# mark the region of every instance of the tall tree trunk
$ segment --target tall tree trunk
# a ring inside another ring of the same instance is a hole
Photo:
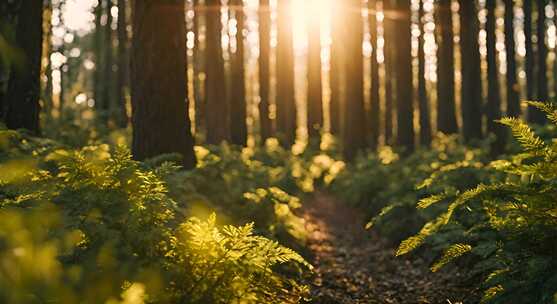
[[[380,95],[379,88],[380,90],[379,75],[379,65],[377,59],[378,51],[377,11],[377,0],[370,0],[368,3],[369,13],[368,15],[369,19],[370,33],[371,47],[372,47],[370,71],[371,75],[370,100],[369,126],[370,128],[370,148],[374,150],[378,147],[380,134],[380,113],[381,109],[380,104]]]
[[[231,111],[231,143],[241,146],[247,146],[247,132],[246,109],[245,71],[244,60],[244,13],[243,0],[234,0],[229,3],[233,6],[235,13],[235,17],[237,22],[236,43],[237,48],[235,53],[232,58],[231,64],[232,78],[232,85],[230,109]]]
[[[129,73],[128,45],[127,22],[127,4],[125,0],[118,0],[118,21],[117,25],[118,29],[118,81],[116,93],[117,93],[116,100],[118,104],[116,116],[118,126],[122,128],[126,128],[128,124],[128,119],[126,107],[126,94],[127,90]]]
[[[259,56],[259,87],[260,101],[259,105],[260,129],[261,142],[264,143],[271,135],[272,126],[269,113],[270,99],[270,60],[271,38],[271,13],[269,0],[259,0],[259,45],[260,49]]]
[[[514,0],[505,0],[505,45],[507,69],[506,77],[507,107],[507,115],[514,117],[519,117],[521,112],[520,105],[520,91],[517,79],[516,64],[516,57],[514,31]]]
[[[396,55],[396,65],[397,103],[397,144],[405,148],[408,153],[414,150],[413,106],[412,54],[411,53],[412,46],[411,35],[411,5],[410,0],[396,0],[396,9],[401,15],[401,19],[397,20],[396,24],[397,42],[395,51]]]
[[[331,93],[329,110],[330,114],[330,131],[333,135],[340,136],[342,132],[341,129],[341,95],[341,76],[343,64],[343,44],[344,38],[342,35],[342,28],[344,25],[344,17],[339,14],[335,14],[332,23],[331,36],[332,42],[330,48],[330,59],[329,84]]]
[[[278,22],[277,61],[277,98],[276,102],[277,114],[277,132],[284,146],[288,147],[294,143],[296,139],[297,123],[297,112],[295,99],[294,80],[294,54],[293,45],[291,10],[291,0],[282,0],[278,2]]]
[[[459,0],[460,10],[460,24],[465,26],[460,26],[460,48],[462,61],[461,68],[462,77],[461,100],[462,130],[464,138],[467,142],[482,138],[482,102],[483,98],[482,93],[481,60],[480,49],[478,40],[479,34],[479,25],[476,1],[466,0]]]
[[[5,99],[4,115],[3,119],[9,129],[26,129],[36,134],[40,133],[39,115],[40,111],[39,98],[40,100],[40,83],[41,63],[43,36],[43,1],[39,0],[22,0],[18,12],[16,31],[16,43],[23,53],[24,59],[24,65],[13,68],[9,81],[8,89]]]
[[[103,86],[105,86],[106,79],[103,79],[104,75],[103,70],[103,46],[102,48],[103,40],[103,30],[101,21],[103,14],[102,2],[103,1],[99,0],[97,5],[94,10],[95,18],[94,47],[93,45],[95,64],[95,69],[93,77],[94,79],[94,88],[93,93],[95,101],[95,110],[102,111],[102,105],[105,103],[103,99]]]
[[[536,61],[535,57],[533,40],[532,17],[533,10],[532,6],[534,1],[523,1],[524,20],[525,50],[526,48],[525,61],[526,84],[527,90],[527,99],[532,100],[536,99],[536,80],[535,69]],[[529,107],[528,112],[528,121],[535,124],[539,118],[541,113],[535,109]]]
[[[43,89],[44,111],[50,117],[53,106],[52,91],[53,93],[52,80],[52,64],[51,55],[53,50],[52,41],[52,19],[53,9],[51,1],[47,1],[45,9],[45,13],[43,15],[43,30],[44,34],[43,45],[43,52],[42,57],[46,59],[47,63],[44,68],[45,80]]]
[[[345,159],[349,160],[353,160],[358,153],[362,151],[366,146],[366,133],[367,126],[365,120],[364,89],[362,40],[363,42],[363,19],[361,13],[357,8],[361,8],[361,1],[357,0],[347,1],[348,7],[343,9],[347,12],[348,19],[346,23],[347,27],[345,34],[345,42],[347,53],[347,58],[351,59],[346,61],[346,99],[345,103],[343,132],[344,154]]]
[[[439,0],[437,6],[436,19],[438,34],[437,33],[438,45],[438,62],[437,103],[437,124],[438,130],[446,134],[458,133],[458,128],[456,119],[455,104],[455,77],[454,73],[455,69],[454,60],[454,42],[453,27],[451,5],[451,0]]]
[[[201,78],[202,73],[204,73],[205,63],[204,48],[202,48],[200,34],[201,36],[202,21],[205,16],[202,5],[200,4],[200,0],[193,0],[194,13],[193,30],[195,39],[193,53],[193,65],[194,73],[193,71],[194,79],[193,78],[194,88],[195,126],[196,133],[206,132],[206,116],[204,112],[206,105],[206,92],[204,88],[205,83]]]
[[[110,80],[114,79],[113,66],[113,31],[111,26],[113,21],[111,10],[113,4],[113,0],[105,0],[106,23],[104,27],[104,43],[103,48],[104,54],[103,80],[104,84],[102,87],[102,102],[100,106],[101,113],[101,118],[106,121],[111,117],[110,113],[113,107],[113,103],[111,85],[112,84]]]
[[[321,39],[320,19],[318,14],[307,18],[308,36],[308,46],[307,83],[308,87],[307,92],[307,120],[308,140],[317,139],[317,142],[319,142],[323,125],[323,110],[322,87],[322,77],[321,50]]]
[[[496,140],[492,147],[492,152],[495,154],[499,154],[504,150],[505,136],[505,128],[495,121],[501,118],[501,101],[499,81],[499,76],[497,62],[496,37],[496,15],[495,17],[496,0],[486,0],[487,18],[486,24],[487,44],[488,79],[488,92],[487,115],[487,130],[496,136]]]
[[[536,2],[537,10],[537,85],[537,100],[544,102],[549,101],[547,67],[547,55],[548,53],[545,38],[546,24],[545,7],[547,4],[547,0],[540,0]],[[529,111],[529,122],[540,124],[545,124],[546,120],[543,112],[532,107]]]
[[[395,22],[389,12],[392,12],[393,7],[391,1],[392,0],[382,0],[384,17],[383,23],[384,31],[384,54],[385,58],[384,63],[385,75],[384,79],[385,83],[385,109],[384,113],[385,117],[385,132],[385,142],[388,146],[394,144],[393,140],[394,136],[394,125],[393,121],[394,115],[394,106],[395,92],[394,87],[396,80],[394,76],[395,53],[393,47],[397,42],[391,42],[394,38],[394,26]]]
[[[419,5],[419,14],[418,18],[420,35],[418,42],[418,98],[420,125],[420,144],[423,146],[430,146],[432,137],[431,130],[430,111],[426,85],[425,70],[425,39],[424,16],[424,1],[420,0]]]
[[[224,141],[229,141],[230,137],[230,106],[226,98],[225,79],[225,71],[223,53],[221,42],[221,33],[222,29],[221,16],[221,4],[220,0],[208,0],[205,2],[208,7],[207,12],[207,22],[206,67],[206,106],[205,110],[207,127],[207,133],[206,142],[209,144],[219,144]]]
[[[186,70],[187,66],[185,22],[185,8],[183,0],[171,0],[162,2],[155,0],[134,1],[132,63],[132,96],[133,114],[132,118],[133,128],[133,154],[135,159],[142,160],[165,153],[180,153],[183,157],[182,165],[187,169],[195,167],[195,157],[193,149],[193,141],[188,113],[187,86]]]

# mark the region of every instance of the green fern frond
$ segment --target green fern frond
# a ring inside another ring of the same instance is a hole
[[[436,272],[444,266],[449,263],[453,260],[471,251],[473,247],[467,244],[462,244],[460,243],[452,245],[445,250],[442,256],[431,268],[431,272]]]
[[[543,140],[535,134],[529,126],[523,121],[519,119],[515,118],[508,117],[497,121],[502,124],[510,127],[513,135],[525,150],[536,152],[540,154],[545,150],[546,146]]]
[[[552,103],[547,102],[531,101],[526,101],[526,103],[530,106],[537,108],[542,111],[545,112],[547,117],[552,123],[557,124],[557,105]]]
[[[446,199],[448,195],[444,194],[438,194],[436,195],[432,195],[428,197],[422,199],[418,202],[417,207],[420,209],[425,209]]]
[[[378,215],[374,217],[366,224],[365,229],[367,230],[371,229],[374,225],[386,215],[390,213],[393,210],[398,207],[400,207],[400,204],[392,204],[382,208],[382,209]]]
[[[485,291],[483,296],[481,300],[481,303],[485,303],[490,301],[498,295],[503,292],[504,292],[504,290],[503,286],[499,285],[498,285],[490,288]]]

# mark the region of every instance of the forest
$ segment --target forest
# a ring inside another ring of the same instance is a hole
[[[422,303],[557,304],[557,0],[0,0],[0,304],[57,303],[125,304],[298,303]]]

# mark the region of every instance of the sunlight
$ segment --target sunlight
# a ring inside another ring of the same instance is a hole
[[[314,22],[319,19],[321,26],[321,39],[323,44],[328,45],[330,40],[331,13],[334,5],[332,0],[292,0],[292,6],[293,28],[294,46],[297,53],[304,52],[307,47],[307,22]]]

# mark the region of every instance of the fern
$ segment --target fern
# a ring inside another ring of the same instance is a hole
[[[432,272],[436,272],[444,266],[449,263],[453,260],[463,255],[464,255],[472,250],[472,246],[471,246],[467,244],[455,244],[447,248],[443,254],[443,255],[431,268]]]

